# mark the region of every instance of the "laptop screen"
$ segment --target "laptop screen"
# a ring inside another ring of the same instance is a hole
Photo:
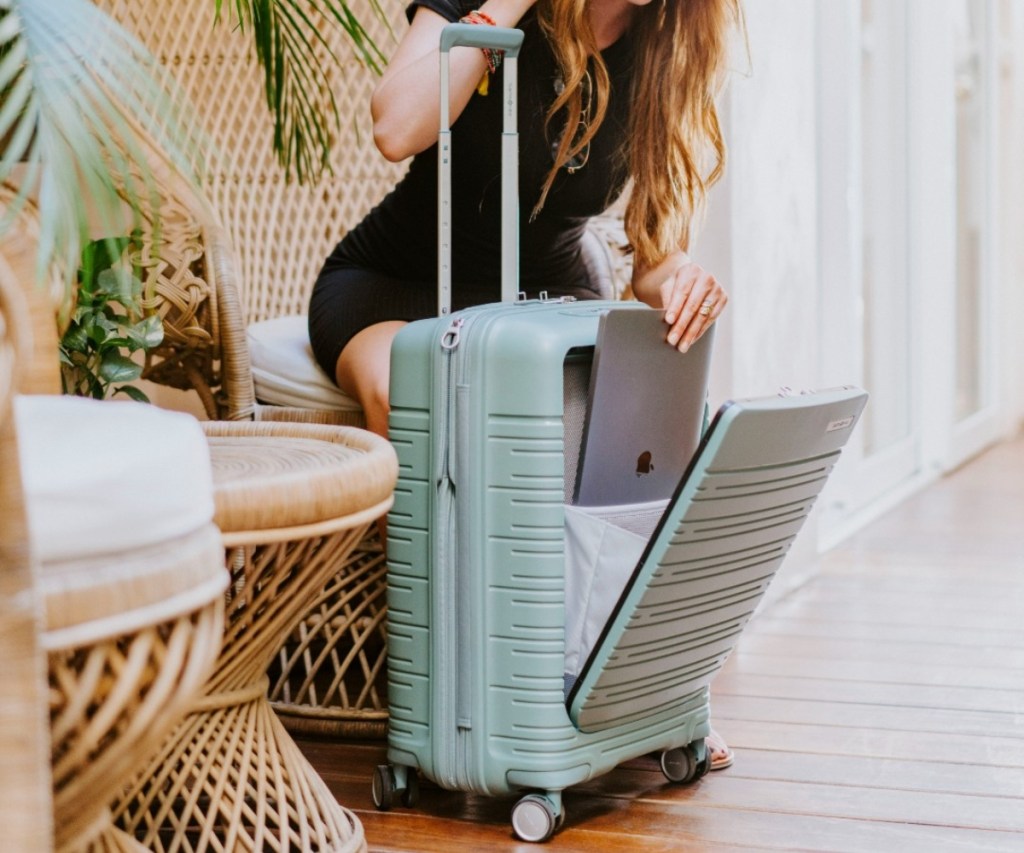
[[[708,330],[684,355],[665,341],[669,329],[659,309],[625,307],[607,311],[600,320],[591,375],[584,431],[577,468],[573,503],[580,506],[604,506],[670,499],[698,444],[703,422],[714,327]]]

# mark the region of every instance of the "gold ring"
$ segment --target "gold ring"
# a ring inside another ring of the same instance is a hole
[[[698,312],[702,316],[709,316],[713,305],[714,304],[712,300],[708,299],[703,302]]]

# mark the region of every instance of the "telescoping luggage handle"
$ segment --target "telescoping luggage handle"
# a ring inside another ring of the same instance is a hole
[[[438,251],[439,315],[446,316],[451,312],[451,142],[449,100],[449,55],[452,47],[459,46],[504,50],[502,97],[503,101],[501,206],[502,212],[501,253],[501,301],[514,302],[519,288],[518,279],[518,143],[517,120],[517,60],[524,33],[517,29],[454,23],[443,27],[440,44],[440,126],[438,142]]]

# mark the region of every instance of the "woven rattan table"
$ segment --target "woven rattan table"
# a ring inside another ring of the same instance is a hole
[[[116,823],[154,850],[364,850],[362,827],[353,814],[341,806],[303,756],[274,713],[266,697],[268,664],[325,584],[330,580],[375,520],[390,508],[398,465],[388,442],[361,429],[307,424],[218,422],[204,425],[210,442],[216,490],[216,521],[223,533],[230,576],[223,647],[216,668],[191,712],[115,807]]]

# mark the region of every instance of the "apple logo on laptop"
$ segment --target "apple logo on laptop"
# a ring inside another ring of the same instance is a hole
[[[636,473],[637,477],[648,474],[654,470],[652,459],[652,455],[650,451],[644,451],[639,456],[637,460]]]

